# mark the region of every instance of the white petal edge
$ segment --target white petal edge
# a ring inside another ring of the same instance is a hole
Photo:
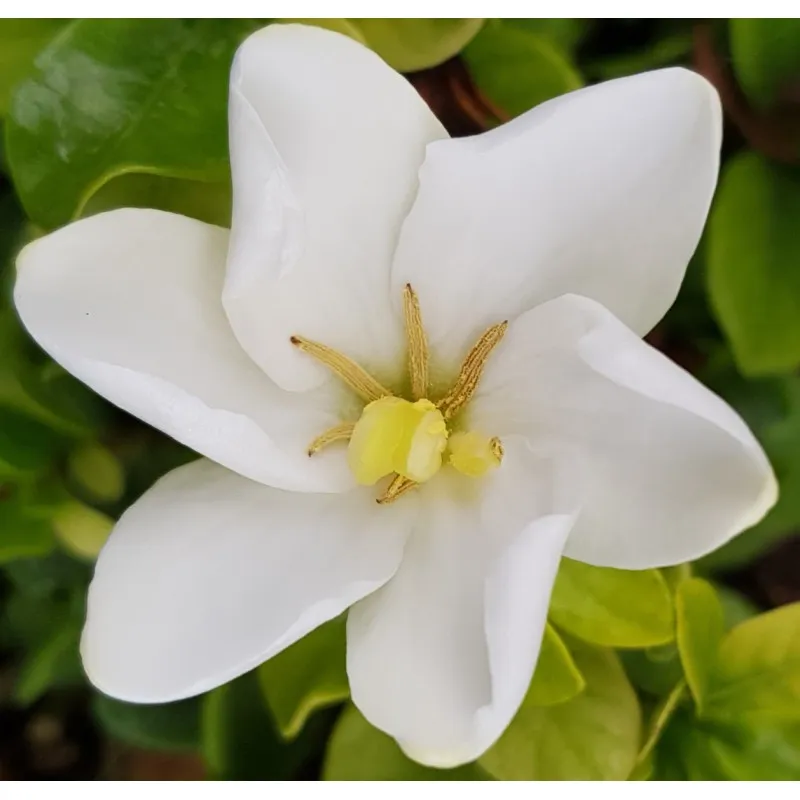
[[[492,435],[523,435],[540,447],[579,465],[585,476],[581,515],[566,545],[565,556],[596,565],[632,569],[666,566],[693,560],[721,546],[737,534],[760,520],[777,499],[777,483],[765,453],[742,419],[721,399],[627,328],[607,310],[589,298],[564,296],[531,310],[512,323],[503,342],[491,356],[466,422]]]
[[[474,760],[496,741],[515,714],[527,690],[539,652],[551,591],[562,549],[577,512],[571,500],[575,487],[564,485],[564,477],[551,472],[555,465],[534,455],[522,440],[505,441],[506,457],[495,474],[476,481],[446,469],[419,491],[420,513],[399,571],[385,587],[354,605],[349,614],[347,664],[353,701],[370,723],[394,737],[409,757],[433,767],[451,767]]]
[[[685,69],[672,68],[614,80],[558,97],[498,128],[479,136],[431,143],[420,173],[420,192],[402,230],[392,274],[394,294],[409,281],[419,294],[432,349],[443,370],[452,369],[477,336],[487,327],[567,292],[585,295],[600,302],[641,335],[652,328],[672,304],[701,233],[717,180],[722,125],[719,99],[708,81]]]
[[[99,557],[89,592],[87,618],[81,645],[84,667],[92,683],[103,692],[126,701],[145,703],[167,702],[199,694],[247,672],[387,582],[400,564],[412,506],[379,507],[370,492],[360,489],[338,495],[302,494],[273,489],[245,479],[203,458],[167,474],[123,515]]]
[[[108,400],[204,455],[256,481],[300,491],[334,491],[353,486],[342,452],[321,453],[319,458],[309,459],[305,453],[309,442],[351,410],[335,385],[303,396],[283,392],[247,357],[230,330],[220,301],[228,231],[171,213],[140,209],[121,209],[86,218],[30,243],[18,256],[14,297],[18,313],[31,335],[57,362]]]
[[[272,25],[248,38],[237,53],[231,76],[229,116],[234,197],[232,235],[223,302],[236,335],[254,360],[284,389],[298,391],[315,387],[330,377],[324,369],[289,344],[292,334],[317,340],[350,356],[385,382],[396,382],[405,362],[402,317],[395,314],[389,293],[389,270],[400,226],[412,203],[426,144],[448,135],[410,84],[367,48],[339,33],[301,25]]]

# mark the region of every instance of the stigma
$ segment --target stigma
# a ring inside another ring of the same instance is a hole
[[[468,353],[451,388],[437,400],[430,399],[429,360],[428,345],[417,295],[409,284],[403,292],[404,319],[406,332],[410,398],[398,397],[382,385],[359,365],[344,355],[320,343],[297,336],[291,336],[291,343],[325,366],[366,403],[360,417],[355,423],[343,422],[324,432],[310,443],[307,453],[312,456],[323,448],[340,441],[348,441],[347,461],[356,482],[362,485],[372,485],[391,475],[391,482],[377,501],[383,504],[392,502],[407,491],[433,478],[445,464],[470,477],[481,477],[502,464],[503,450],[499,438],[459,429],[458,416],[474,395],[489,357],[505,334],[509,323],[502,322],[487,329]]]

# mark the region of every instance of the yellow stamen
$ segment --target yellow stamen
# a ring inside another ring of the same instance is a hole
[[[427,338],[424,330],[419,302],[416,294],[410,284],[406,284],[404,288],[404,311],[406,332],[408,344],[408,363],[412,395],[415,400],[425,398],[428,392],[429,376],[429,359]]]
[[[401,475],[396,475],[383,494],[377,499],[377,503],[384,505],[394,502],[396,500],[407,491],[417,486],[415,482]]]
[[[313,440],[309,446],[307,455],[311,456],[323,448],[337,441],[348,440],[351,438],[355,425],[354,423],[342,423],[329,429]]]
[[[383,386],[360,366],[349,358],[322,344],[299,336],[291,336],[290,341],[301,350],[314,358],[328,368],[341,379],[354,391],[369,403],[386,396],[390,396],[391,392]]]
[[[348,449],[348,462],[357,482],[363,485],[371,485],[389,474],[398,473],[415,482],[424,482],[433,476],[440,468],[448,434],[442,415],[430,401],[422,399],[413,403],[397,397],[386,397],[368,404],[355,426]]]
[[[508,327],[508,322],[504,321],[487,329],[470,351],[463,362],[460,372],[453,386],[437,405],[446,420],[451,418],[468,403],[474,394],[486,363],[492,351],[503,338]]]
[[[500,465],[503,457],[503,449],[500,441],[496,436],[490,439],[472,431],[453,434],[448,442],[449,461],[450,465],[463,474],[473,477],[481,477],[491,470]]]

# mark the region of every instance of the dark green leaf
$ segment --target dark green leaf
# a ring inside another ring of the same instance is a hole
[[[800,216],[800,177],[788,169],[771,164],[752,152],[745,152],[731,160],[725,168],[710,219],[708,234],[708,276],[710,296],[717,317],[730,341],[739,366],[747,375],[763,375],[791,370],[800,364],[800,269],[795,268],[800,261],[800,239],[797,235],[797,221]]]
[[[339,719],[328,745],[323,772],[323,780],[334,781],[429,781],[447,780],[458,781],[491,779],[474,763],[450,770],[440,770],[418,764],[405,756],[397,744],[388,736],[370,725],[353,705],[347,707]]]
[[[112,178],[129,173],[145,173],[174,178],[223,183],[228,180],[227,127],[227,93],[230,64],[237,45],[259,24],[251,20],[85,19],[76,22],[38,57],[36,73],[16,89],[7,123],[8,161],[21,199],[31,218],[48,229],[56,227],[79,215],[90,197]]]
[[[561,563],[551,600],[550,619],[560,628],[587,641],[611,647],[643,647],[670,642],[674,637],[674,618],[671,595],[665,581],[657,570],[632,571],[595,567],[565,558]]]
[[[582,693],[568,702],[547,707],[524,706],[497,743],[478,761],[494,777],[505,780],[626,780],[633,769],[639,749],[641,714],[638,700],[614,652],[576,642],[570,646],[576,663],[586,681],[586,687]]]
[[[476,84],[493,102],[510,115],[516,116],[543,102],[580,87],[584,82],[559,45],[542,35],[502,20],[490,20],[464,50],[463,57]]]
[[[12,561],[46,555],[53,549],[55,542],[53,531],[48,521],[34,516],[15,498],[0,499],[0,564],[5,564]]]
[[[189,751],[198,749],[200,745],[200,722],[201,698],[192,698],[178,702],[160,705],[144,705],[127,703],[102,695],[98,695],[93,698],[92,708],[95,715],[109,735],[131,745],[147,749]]]

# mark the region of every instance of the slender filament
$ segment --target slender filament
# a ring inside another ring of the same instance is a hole
[[[408,364],[412,395],[415,400],[427,398],[429,379],[429,362],[428,343],[422,321],[421,311],[418,298],[410,284],[406,284],[404,288],[404,311],[406,332],[408,344]]]
[[[355,427],[355,423],[342,423],[332,427],[313,440],[308,448],[308,455],[311,456],[323,448],[335,442],[343,440],[349,440]]]
[[[333,372],[355,392],[367,402],[371,402],[386,396],[391,396],[391,392],[382,385],[359,365],[347,357],[320,343],[297,336],[290,337],[291,343],[314,358]]]
[[[470,351],[463,362],[460,372],[453,386],[437,404],[445,419],[450,419],[469,402],[475,392],[487,361],[491,353],[504,336],[508,327],[508,322],[504,321],[487,329]]]
[[[391,503],[398,499],[404,493],[418,485],[417,483],[405,477],[398,474],[393,479],[383,494],[377,499],[377,503],[384,505]]]

